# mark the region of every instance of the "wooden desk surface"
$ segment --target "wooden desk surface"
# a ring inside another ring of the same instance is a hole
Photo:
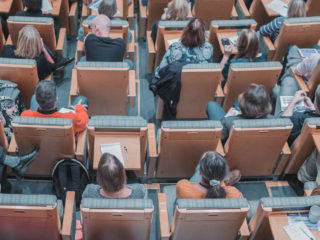
[[[279,214],[273,214],[269,216],[269,220],[270,226],[274,239],[289,240],[290,240],[290,238],[287,233],[284,229],[283,227],[288,225],[288,220],[287,215],[286,213],[283,213]],[[314,236],[316,239],[320,239],[320,231],[311,231]]]
[[[182,31],[171,31],[164,34],[165,49],[168,50],[169,46],[170,46],[168,42],[168,40],[176,39],[181,37],[182,33]]]
[[[217,36],[218,40],[220,49],[223,54],[224,54],[224,45],[222,43],[222,39],[224,38],[228,38],[233,37],[238,35],[238,30],[234,29],[235,30],[226,31],[217,33]],[[232,54],[236,54],[237,52],[237,48],[234,47],[232,53]]]
[[[274,0],[262,0],[262,2],[265,8],[266,12],[268,15],[268,16],[273,17],[277,17],[280,15],[276,12],[275,12],[267,7],[266,5],[273,1]],[[280,0],[283,2],[287,4],[289,4],[290,0]]]
[[[100,145],[106,143],[111,143],[120,142],[125,168],[127,170],[140,170],[141,168],[140,142],[140,138],[139,133],[134,133],[136,134],[124,134],[96,135],[95,138],[94,149],[93,170],[97,170],[101,155],[101,150]],[[126,155],[124,151],[124,145],[127,149],[128,156],[128,160],[126,160]]]
[[[14,0],[0,0],[0,13],[5,14],[9,14],[13,1]]]
[[[123,16],[123,0],[116,0],[117,4],[117,8],[119,12],[118,14],[114,15],[114,17],[121,18],[122,20]],[[91,13],[91,14],[96,16],[100,14],[96,11],[92,10]]]

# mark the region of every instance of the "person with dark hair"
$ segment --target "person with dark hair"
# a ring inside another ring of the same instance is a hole
[[[193,176],[190,181],[186,180],[181,180],[177,183],[176,188],[176,195],[178,199],[185,198],[241,198],[243,197],[240,191],[234,187],[230,186],[234,184],[240,180],[241,175],[239,170],[234,170],[235,175],[229,173],[229,168],[225,160],[218,152],[210,151],[204,154],[196,168],[195,174]],[[232,175],[232,179],[227,177]]]
[[[50,80],[39,81],[35,91],[35,96],[32,97],[30,105],[32,109],[22,112],[21,116],[26,117],[54,118],[65,118],[73,120],[73,124],[74,132],[77,133],[85,130],[87,126],[88,119],[87,108],[88,102],[87,97],[79,96],[75,99],[71,105],[71,109],[67,109],[63,108],[58,111],[56,106],[58,99],[56,91],[56,86],[54,82]]]
[[[160,69],[164,68],[171,63],[178,61],[182,63],[209,63],[213,61],[213,46],[209,43],[205,41],[205,25],[204,21],[200,18],[193,18],[185,28],[181,36],[181,40],[170,45],[169,49],[166,52],[160,64],[155,71],[155,77],[160,79],[159,73]]]
[[[118,158],[113,155],[109,153],[104,153],[101,157],[99,163],[97,173],[97,181],[99,185],[93,184],[88,185],[83,193],[82,198],[112,198],[135,199],[140,199],[147,198],[147,188],[139,184],[126,184],[126,175],[125,170],[122,164]]]
[[[259,48],[259,41],[257,33],[253,30],[249,29],[243,29],[238,39],[236,44],[237,52],[234,56],[232,53],[234,47],[232,44],[228,45],[225,45],[224,54],[222,59],[220,63],[222,70],[222,74],[224,79],[225,80],[221,82],[223,88],[227,80],[231,63],[244,62],[262,62],[267,61],[267,54],[262,54],[258,52]]]
[[[58,18],[54,18],[54,16],[50,13],[43,13],[41,9],[42,9],[42,0],[24,0],[25,8],[26,6],[26,11],[21,11],[16,13],[16,16],[20,16],[37,17],[48,17],[53,19],[54,21],[55,34],[57,39],[58,39],[60,26]]]
[[[270,96],[263,85],[251,84],[247,90],[239,95],[238,100],[239,101],[235,103],[235,107],[230,108],[230,110],[226,113],[221,106],[217,102],[211,101],[208,104],[206,109],[208,116],[209,120],[220,120],[223,126],[222,134],[221,138],[224,143],[227,139],[234,120],[245,119],[255,119],[274,118],[270,113],[272,112],[272,108]],[[239,106],[238,108],[237,103]]]

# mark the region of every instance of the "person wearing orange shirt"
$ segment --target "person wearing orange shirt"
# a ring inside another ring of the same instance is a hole
[[[185,198],[228,198],[242,198],[243,196],[241,192],[236,188],[231,185],[239,181],[241,177],[240,170],[234,170],[229,173],[229,168],[227,164],[225,159],[218,153],[214,151],[210,151],[205,153],[199,163],[193,176],[190,181],[185,179],[178,182],[176,186],[176,195],[178,199]]]
[[[75,134],[83,131],[86,129],[88,120],[87,108],[88,102],[87,98],[82,96],[78,96],[71,105],[71,109],[67,109],[63,108],[59,110],[57,109],[56,104],[58,100],[56,92],[56,86],[54,81],[43,80],[39,82],[36,88],[35,93],[31,101],[31,109],[22,112],[21,116],[26,117],[54,118],[65,118],[73,120],[73,126]]]

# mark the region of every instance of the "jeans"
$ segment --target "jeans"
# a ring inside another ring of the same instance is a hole
[[[77,105],[77,104],[81,99],[81,104],[87,106],[86,108],[88,109],[88,99],[86,97],[82,96],[77,96],[71,104],[71,106],[73,106]],[[30,102],[30,109],[34,111],[38,111],[37,110],[39,107],[39,105],[37,101],[36,100],[35,95],[33,95]]]
[[[221,120],[225,117],[226,113],[221,106],[221,105],[214,101],[210,101],[207,105],[206,110],[208,117],[209,120],[216,120],[220,121]]]

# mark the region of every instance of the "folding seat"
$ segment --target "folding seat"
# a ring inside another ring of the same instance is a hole
[[[240,239],[246,239],[249,235],[248,227],[245,218],[249,209],[249,205],[247,200],[238,198],[220,199],[176,199],[176,185],[166,186],[163,189],[163,193],[158,193],[158,197],[160,224],[160,229],[161,239],[165,239],[178,240],[199,239],[203,240],[216,239],[226,240],[231,239],[237,239],[239,231],[240,233]]]
[[[287,234],[283,227],[288,225],[289,213],[308,213],[311,206],[316,205],[320,205],[320,196],[313,196],[309,197],[283,197],[263,198],[261,199],[255,216],[251,219],[249,227],[251,234],[249,240],[257,239],[261,240],[278,239],[289,239]],[[317,240],[320,238],[320,231],[311,231],[311,232]]]
[[[220,140],[222,127],[220,121],[202,120],[204,121],[163,121],[157,135],[158,143],[158,152],[157,154],[155,139],[149,141],[149,154],[148,177],[151,178],[155,177],[158,178],[180,178],[191,177],[194,172],[194,170],[204,152],[209,151],[216,151],[221,152],[221,142]]]
[[[31,152],[35,147],[39,147],[40,150],[37,156],[29,166],[26,172],[26,175],[47,176],[51,175],[55,163],[62,159],[66,158],[71,159],[75,158],[85,164],[85,145],[86,131],[79,133],[78,138],[77,145],[76,145],[73,127],[73,123],[71,119],[53,118],[15,117],[12,122],[13,134],[8,152],[14,155],[17,151],[21,154],[25,154]]]
[[[74,192],[67,192],[65,206],[63,207],[62,201],[57,199],[55,195],[9,194],[0,194],[0,233],[2,239],[13,239],[36,240],[41,240],[45,239],[49,240],[68,239],[73,239],[75,234],[76,213],[75,210],[75,196]]]
[[[278,176],[282,171],[290,153],[290,150],[287,144],[287,140],[293,126],[290,120],[286,118],[281,118],[277,119],[255,119],[235,120],[231,129],[229,137],[224,147],[225,151],[225,157],[229,165],[230,169],[239,169],[243,176],[261,176],[268,177],[272,175]]]
[[[320,134],[320,118],[307,118],[304,123],[301,133],[297,138],[293,144],[290,157],[287,163],[284,173],[287,174],[296,174],[301,166],[305,160],[315,149],[320,150],[319,140]]]
[[[274,86],[276,86],[279,77],[282,69],[282,64],[279,62],[246,62],[242,63],[231,63],[230,67],[227,81],[224,87],[224,93],[225,97],[222,105],[225,111],[228,111],[240,94],[246,90],[252,83],[264,85],[267,91],[271,93]]]
[[[222,43],[222,39],[224,38],[228,38],[238,36],[241,30],[244,29],[249,29],[256,30],[257,23],[254,20],[250,19],[243,19],[241,20],[219,20],[211,21],[210,28],[209,42],[213,45],[214,49],[214,61],[220,61],[224,51],[224,47]]]
[[[135,106],[136,92],[136,83],[135,74],[135,70],[129,70],[129,65],[125,62],[78,62],[72,73],[72,78],[70,91],[71,103],[77,95],[87,96],[90,106],[88,109],[88,115],[127,115],[127,102],[131,108]]]
[[[220,65],[215,63],[210,63],[206,64],[189,64],[184,66],[182,71],[181,78],[181,86],[180,99],[177,108],[177,112],[176,119],[200,119],[207,118],[206,110],[206,106],[209,101],[213,101],[218,89],[221,91],[220,83],[221,71]],[[157,113],[156,119],[162,119],[163,102],[159,97]]]
[[[295,67],[291,67],[291,72],[292,70],[293,75],[297,82],[301,90],[305,91],[311,99],[313,99],[315,91],[318,85],[319,83],[320,85],[320,66],[318,63],[318,66],[308,85],[305,82],[302,77],[301,77],[294,73],[295,69]]]
[[[97,170],[101,155],[100,145],[107,143],[120,143],[124,162],[124,166],[126,170],[134,170],[139,178],[144,175],[144,167],[146,156],[147,141],[149,137],[148,128],[154,128],[153,124],[147,125],[147,122],[142,117],[134,116],[92,116],[88,123],[88,147],[89,165],[91,170]]]
[[[81,203],[81,214],[83,234],[83,240],[100,240],[107,239],[120,240],[124,239],[141,240],[149,240],[154,207],[151,199],[106,199],[84,198]]]
[[[268,37],[264,37],[265,41],[267,44],[269,51],[268,56],[268,60],[278,61],[282,61],[282,59],[285,55],[288,47],[292,45],[296,45],[301,48],[309,48],[313,45],[317,44],[319,40],[320,36],[320,17],[305,17],[303,18],[289,18],[285,19],[283,24],[280,30],[280,32],[274,44],[273,45],[271,41]]]
[[[39,32],[41,37],[46,45],[52,52],[57,54],[61,56],[66,56],[66,28],[60,28],[59,39],[56,39],[54,27],[54,22],[52,18],[40,17],[9,16],[8,20],[9,36],[7,41],[8,43],[16,45],[20,29],[27,25],[31,25],[35,27]]]
[[[111,24],[110,37],[113,38],[122,38],[125,42],[127,46],[126,48],[127,50],[128,57],[125,54],[124,58],[129,58],[130,60],[134,62],[134,58],[135,46],[134,39],[130,42],[128,42],[128,31],[131,31],[132,36],[134,36],[134,32],[131,30],[129,30],[129,24],[127,21],[121,20],[111,20]],[[78,41],[77,44],[77,60],[80,60],[81,56],[85,55],[84,54],[84,41]],[[91,20],[84,20],[82,24],[83,30],[83,35],[84,37],[91,31],[89,27],[91,22]]]
[[[18,59],[4,58],[0,58],[0,79],[4,79],[18,84],[18,87],[20,91],[20,95],[27,108],[29,108],[30,100],[33,94],[35,89],[38,82],[38,78],[36,61],[32,59]]]

